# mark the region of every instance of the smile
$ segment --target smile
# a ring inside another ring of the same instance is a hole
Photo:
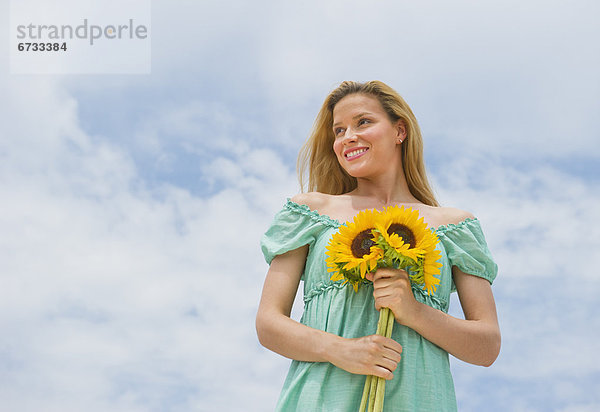
[[[344,157],[347,159],[355,158],[364,153],[369,149],[367,148],[361,148],[359,149],[353,150],[344,154]]]

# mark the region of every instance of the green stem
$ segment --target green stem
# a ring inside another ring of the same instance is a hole
[[[368,401],[368,407],[367,412],[371,412],[374,404],[375,393],[376,383],[376,377],[372,375],[368,375],[366,378],[360,405],[359,412],[363,412],[365,407]],[[382,317],[382,313],[380,312],[379,320],[378,321],[376,334],[381,335],[384,328],[384,323]]]
[[[369,396],[369,391],[371,383],[371,381],[373,377],[372,375],[367,375],[366,378],[360,405],[359,410],[359,412],[364,412],[367,405],[367,401]]]
[[[377,384],[375,400],[373,410],[373,412],[382,412],[383,408],[384,399],[385,393],[385,387],[386,381],[382,378],[378,378],[377,380]]]
[[[367,412],[382,412],[383,404],[385,393],[385,379],[369,375],[366,378],[360,405],[359,412],[363,412],[366,405],[367,407]],[[390,338],[392,334],[393,326],[395,320],[389,308],[383,308],[380,310],[376,334]]]
[[[382,308],[380,312],[380,320],[383,325],[380,332],[384,337],[391,338],[394,322],[394,317],[389,308]],[[376,378],[377,382],[375,390],[375,397],[372,412],[382,412],[385,394],[385,387],[386,381],[382,378]]]
[[[374,405],[376,394],[377,382],[380,378],[373,376],[372,377],[370,384],[369,394],[368,407],[367,411],[369,412],[373,412]]]
[[[383,403],[379,399],[384,397],[385,391],[385,379],[378,377],[374,379],[375,383],[371,388],[373,399],[373,403],[371,409],[369,409],[369,412],[376,412],[381,410],[378,407],[378,403]],[[390,314],[389,308],[382,308],[380,311],[377,334],[383,336],[387,336],[388,331],[387,331],[389,322]],[[379,323],[381,325],[379,328]]]
[[[386,307],[379,311],[379,318],[378,320],[376,334],[381,336],[385,336],[385,329],[387,326],[387,319],[385,311]]]
[[[394,324],[395,319],[389,308],[385,308],[388,312],[388,316],[387,323],[386,332],[385,336],[388,338],[391,338]]]

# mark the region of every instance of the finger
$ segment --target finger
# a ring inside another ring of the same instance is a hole
[[[389,338],[385,338],[384,342],[383,343],[384,349],[390,350],[400,354],[402,353],[403,349],[402,345],[393,339]]]
[[[385,290],[379,292],[376,296],[374,293],[374,302],[377,309],[384,307],[391,308],[389,309],[396,308],[397,305],[402,304],[403,300],[403,296],[401,294],[395,293]]]
[[[374,280],[374,273],[368,272],[370,273],[366,273],[365,278],[370,281],[373,282]]]
[[[388,295],[393,293],[392,290],[394,289],[394,285],[391,283],[389,283],[382,279],[378,282],[374,282],[373,285],[373,294],[378,293],[376,294],[383,295]]]
[[[371,340],[373,350],[381,353],[386,350],[390,350],[400,354],[402,353],[403,349],[402,345],[393,339],[385,337],[381,335],[373,335],[364,338]]]
[[[378,280],[375,280],[375,282],[373,282],[374,287],[374,291],[379,291],[389,289],[389,288],[397,286],[396,281],[390,278],[382,278]]]
[[[387,299],[385,298],[375,298],[374,302],[375,308],[375,309],[379,311],[380,310],[383,308],[388,308],[390,307]]]
[[[388,369],[384,367],[377,365],[376,365],[373,370],[372,375],[383,378],[384,379],[389,380],[393,379],[394,376],[392,372]]]
[[[397,364],[401,359],[401,354],[398,352],[394,350],[386,348],[382,353],[382,356],[387,359]]]
[[[395,321],[401,324],[404,324],[401,322],[402,316],[405,312],[402,305],[403,303],[395,299],[385,297],[387,298],[383,298],[375,300],[375,304],[376,310],[380,310],[383,308],[387,308],[391,310],[390,316],[393,316]]]
[[[379,362],[378,362],[376,366],[378,366],[387,370],[391,373],[393,373],[397,368],[398,362],[395,361],[387,358],[381,358]]]
[[[393,373],[388,370],[384,368],[378,367],[376,367],[368,374],[378,377],[382,378],[386,380],[390,380],[394,377]]]
[[[374,274],[374,281],[384,278],[388,278],[392,276],[393,276],[393,269],[389,268],[378,268]]]
[[[378,297],[375,298],[375,304],[377,311],[381,308],[392,308],[397,301],[392,297],[388,295],[384,296]]]
[[[397,293],[402,290],[408,290],[411,286],[410,280],[406,279],[398,278],[386,278],[384,279],[377,280],[373,282],[374,290],[393,290],[392,294],[393,293]]]
[[[405,279],[409,278],[408,274],[405,270],[401,269],[387,268],[379,268],[374,274],[374,282],[383,279],[399,279],[397,278]]]

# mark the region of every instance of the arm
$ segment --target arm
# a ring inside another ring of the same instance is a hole
[[[405,271],[390,269],[380,269],[373,275],[368,276],[374,280],[374,292],[376,308],[389,307],[398,322],[411,328],[430,341],[439,346],[454,356],[466,362],[489,367],[496,359],[499,353],[501,340],[494,299],[489,282],[484,279],[466,274],[455,267],[453,269],[454,278],[465,319],[459,319],[417,301],[413,296],[409,278]]]
[[[395,341],[379,336],[370,336],[354,339],[346,339],[333,334],[306,326],[290,318],[291,309],[307,256],[308,245],[275,257],[271,263],[265,282],[256,320],[256,327],[259,340],[263,346],[286,357],[302,361],[317,362],[329,362],[352,373],[371,374],[388,379],[393,377],[393,373],[400,359],[401,346]]]

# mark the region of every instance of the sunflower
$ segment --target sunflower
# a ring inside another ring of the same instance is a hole
[[[440,269],[443,265],[439,261],[441,258],[441,252],[435,248],[431,253],[427,253],[424,258],[423,267],[423,287],[430,294],[435,291],[440,282],[440,279],[434,276],[440,274]]]
[[[397,268],[411,268],[411,279],[418,284],[422,284],[429,293],[435,290],[440,280],[434,276],[440,273],[439,268],[441,264],[436,261],[442,256],[435,248],[439,240],[433,231],[429,229],[423,218],[419,216],[418,211],[411,208],[394,206],[386,208],[376,225],[377,243],[385,252],[385,259],[389,266],[390,262]]]
[[[352,222],[347,222],[332,237],[326,249],[328,272],[334,272],[331,277],[332,281],[344,280],[344,284],[350,282],[358,292],[358,286],[363,280],[367,271],[372,271],[378,267],[391,267],[407,270],[412,283],[420,284],[430,294],[434,292],[441,279],[434,276],[439,274],[442,264],[438,262],[442,254],[435,248],[439,241],[433,230],[429,229],[417,210],[396,206],[387,208],[382,212],[367,210],[358,213]],[[366,379],[359,410],[363,411],[369,403],[369,410],[382,411],[385,392],[385,379],[368,375]],[[389,308],[382,308],[380,311],[377,334],[382,336],[391,337],[394,323],[394,318]]]
[[[394,206],[386,208],[376,225],[376,228],[379,235],[378,242],[384,242],[389,248],[389,256],[395,260],[408,258],[415,262],[418,258],[423,256],[423,250],[417,247],[419,241],[424,237],[423,234],[427,230],[427,226],[419,216],[418,211],[408,208]]]
[[[377,246],[373,233],[378,219],[381,213],[374,210],[366,210],[360,212],[354,217],[353,221],[341,226],[338,232],[334,234],[327,247],[326,260],[329,272],[334,272],[330,279],[334,281],[344,280],[351,283],[356,291],[360,282],[364,279],[367,272],[375,269],[378,263],[383,257],[383,250]]]

